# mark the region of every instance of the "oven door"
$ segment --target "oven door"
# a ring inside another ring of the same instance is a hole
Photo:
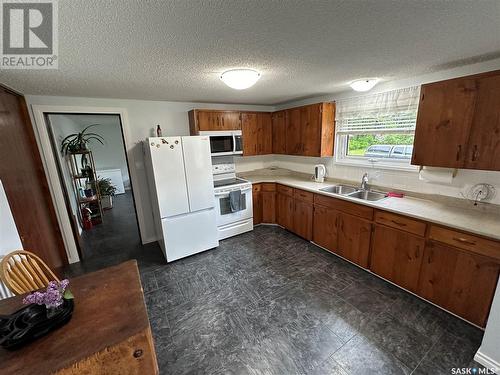
[[[210,142],[211,156],[221,155],[232,155],[234,152],[234,136],[231,134],[219,135],[209,135]]]
[[[217,225],[220,226],[248,219],[253,217],[252,196],[252,189],[253,188],[249,187],[241,190],[242,199],[241,200],[241,210],[234,212],[232,212],[230,204],[229,192],[215,193],[216,203],[217,221]]]

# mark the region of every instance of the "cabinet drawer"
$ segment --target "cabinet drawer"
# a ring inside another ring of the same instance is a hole
[[[314,197],[313,199],[314,195],[313,193],[298,189],[294,189],[294,198],[308,203],[313,203]]]
[[[357,204],[334,198],[319,194],[314,194],[314,203],[341,211],[370,220],[372,220],[373,216],[373,208],[366,206]]]
[[[276,184],[274,183],[263,183],[262,186],[262,191],[270,192],[274,192],[276,189]]]
[[[253,184],[252,187],[252,191],[255,192],[260,192],[262,189],[262,184]]]
[[[375,211],[375,222],[391,227],[398,229],[421,236],[425,235],[426,223],[403,216],[383,211]]]
[[[435,226],[431,226],[429,234],[430,239],[448,244],[461,249],[467,250],[474,253],[490,257],[500,261],[500,243],[498,242],[486,239],[472,235],[441,227]]]
[[[286,186],[282,185],[278,185],[277,188],[278,193],[280,193],[288,196],[293,197],[293,188]]]

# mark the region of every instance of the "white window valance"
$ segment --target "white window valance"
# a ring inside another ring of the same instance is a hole
[[[420,86],[413,87],[341,100],[337,101],[336,106],[336,133],[365,133],[376,132],[380,133],[395,132],[414,132],[416,123],[416,116],[418,107],[420,91]]]

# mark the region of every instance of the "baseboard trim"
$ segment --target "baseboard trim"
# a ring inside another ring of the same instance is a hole
[[[500,362],[498,362],[486,355],[481,352],[481,348],[479,348],[479,349],[475,356],[474,355],[474,360],[479,363],[485,367],[489,369],[492,369],[496,374],[500,374]]]

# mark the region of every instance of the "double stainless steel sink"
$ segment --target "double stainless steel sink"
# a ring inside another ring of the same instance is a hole
[[[325,192],[359,199],[369,201],[378,201],[386,197],[385,193],[369,190],[365,190],[357,188],[352,186],[339,184],[341,185],[334,185],[319,189],[321,191]]]

